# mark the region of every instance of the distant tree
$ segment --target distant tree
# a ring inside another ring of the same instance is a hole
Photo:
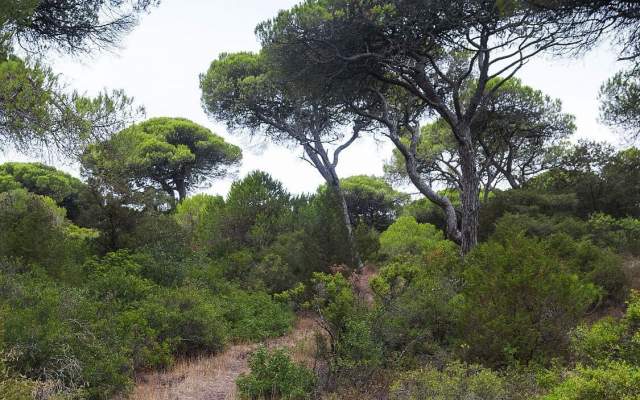
[[[623,136],[627,139],[635,139],[640,138],[640,62],[635,70],[618,72],[603,85],[600,90],[600,96],[601,106],[600,108],[602,120],[612,127],[618,128]]]
[[[540,189],[552,193],[573,193],[577,200],[577,212],[582,218],[598,212],[604,213],[617,217],[640,217],[640,152],[637,148],[633,148],[617,151],[609,144],[596,142],[582,141],[577,144],[564,147],[558,154],[557,165],[547,172],[532,180],[529,186],[533,189]]]
[[[241,150],[237,146],[230,144],[204,127],[182,118],[153,118],[142,123],[133,125],[115,135],[107,141],[89,146],[82,158],[84,173],[90,176],[97,176],[116,189],[140,191],[146,188],[154,188],[163,191],[176,200],[181,201],[185,199],[188,191],[198,185],[212,178],[224,176],[230,167],[237,165],[241,159]]]
[[[342,179],[341,183],[349,211],[351,216],[351,220],[353,224],[361,223],[380,232],[385,230],[394,220],[398,210],[403,203],[408,200],[408,196],[395,190],[381,178],[373,176],[361,175],[357,175]]]
[[[561,111],[561,102],[550,98],[541,92],[523,84],[518,78],[513,78],[501,86],[487,102],[472,125],[474,133],[478,163],[478,173],[484,201],[492,190],[501,182],[505,182],[512,188],[521,187],[529,178],[553,165],[554,161],[554,149],[575,130],[574,117]],[[437,121],[423,126],[417,148],[418,173],[431,185],[438,183],[455,190],[461,190],[462,172],[454,138],[451,134],[450,128],[441,118]],[[396,148],[392,161],[385,167],[387,174],[407,178],[405,159]]]
[[[83,194],[87,189],[85,184],[78,179],[55,168],[39,163],[30,163],[10,162],[0,165],[0,192],[18,188],[23,188],[30,192],[40,195],[47,196],[53,199],[57,205],[66,209],[68,219],[75,220],[80,211],[80,201]]]
[[[263,248],[274,241],[278,233],[282,232],[285,219],[290,211],[290,194],[286,191],[281,182],[277,181],[266,172],[258,171],[253,171],[244,178],[232,184],[225,203],[223,230],[226,234],[238,246],[252,246],[258,249]]]
[[[222,54],[218,60],[213,61],[206,73],[201,75],[200,80],[203,107],[208,114],[219,121],[224,121],[231,130],[247,129],[254,133],[259,132],[274,142],[297,146],[303,149],[303,159],[313,166],[321,175],[338,200],[343,216],[343,223],[351,243],[356,263],[362,265],[357,252],[349,212],[336,169],[338,164],[340,154],[358,138],[359,130],[357,125],[352,134],[346,134],[342,127],[345,123],[343,116],[338,111],[335,101],[327,95],[312,96],[309,92],[295,90],[269,66],[262,54],[244,53]]]

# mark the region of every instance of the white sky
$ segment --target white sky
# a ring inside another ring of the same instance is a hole
[[[209,120],[200,106],[199,74],[206,71],[210,63],[219,53],[259,49],[254,33],[255,24],[276,15],[277,11],[291,6],[299,0],[163,0],[161,5],[142,18],[140,25],[122,41],[121,48],[109,53],[96,54],[90,59],[76,59],[65,57],[52,61],[55,72],[61,73],[70,87],[93,94],[104,88],[123,90],[146,108],[147,117],[166,116],[187,118],[208,127],[231,142],[243,147],[243,162],[239,177],[255,169],[265,170],[281,181],[292,193],[313,192],[322,181],[320,175],[309,165],[298,158],[301,152],[276,146],[260,146],[240,137],[228,134],[224,126]],[[615,54],[603,48],[578,59],[535,59],[518,74],[524,83],[563,101],[564,111],[576,115],[578,131],[577,136],[616,141],[610,130],[597,122],[598,112],[597,92],[602,82],[623,66],[615,62]],[[391,146],[368,139],[357,143],[342,153],[338,172],[343,177],[356,174],[369,174],[382,175],[382,162],[390,157]],[[213,183],[207,192],[225,194],[228,190],[231,179]],[[0,156],[0,162],[15,160],[27,160],[27,156],[10,153]],[[67,171],[78,173],[71,167],[65,167]]]

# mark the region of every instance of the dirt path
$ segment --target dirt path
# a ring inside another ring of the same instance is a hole
[[[240,374],[248,371],[248,355],[260,345],[258,344],[239,344],[228,347],[224,352],[217,355],[178,362],[170,371],[149,373],[138,376],[135,388],[130,398],[132,400],[224,400],[237,399],[235,380]],[[289,334],[279,338],[269,340],[264,343],[267,347],[286,347],[290,349],[293,358],[297,361],[308,362],[313,352],[315,327],[312,319],[304,317],[299,318],[293,331]]]

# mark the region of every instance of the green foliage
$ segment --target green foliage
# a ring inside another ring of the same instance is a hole
[[[318,337],[322,355],[328,362],[334,378],[344,382],[365,382],[372,372],[382,364],[382,348],[376,339],[371,319],[365,307],[355,297],[351,285],[342,274],[331,275],[322,273],[314,273],[312,281],[313,289],[313,296],[306,306],[317,313],[320,325],[327,333],[328,347],[323,337]]]
[[[241,180],[233,183],[227,196],[224,220],[225,228],[228,229],[227,235],[236,246],[266,247],[272,243],[277,233],[283,231],[283,225],[286,220],[290,197],[281,183],[273,179],[269,174],[259,171],[254,171]]]
[[[395,221],[387,230],[380,235],[380,253],[392,259],[396,258],[418,256],[418,257],[424,253],[436,250],[436,248],[441,248],[444,252],[449,247],[453,246],[453,243],[444,241],[443,233],[434,226],[429,224],[419,224],[414,218],[407,216],[402,216]]]
[[[586,325],[581,325],[574,334],[573,345],[576,356],[581,361],[589,365],[597,365],[611,361],[621,361],[640,366],[640,296],[639,292],[633,292],[628,303],[625,315],[619,320],[608,317],[600,320],[590,326]]]
[[[238,164],[241,158],[241,152],[239,148],[226,142],[206,128],[182,118],[153,118],[142,123],[133,125],[113,136],[107,141],[90,146],[82,158],[83,166],[89,174],[101,178],[115,191],[140,190],[150,187],[156,188],[179,200],[183,200],[190,189],[213,177],[223,176],[228,168]]]
[[[563,382],[552,390],[551,393],[541,398],[543,400],[574,400],[617,399],[632,400],[640,398],[640,368],[625,363],[617,362],[612,362],[602,366],[593,368],[579,367]]]
[[[30,193],[21,188],[0,194],[0,231],[2,231],[2,240],[0,240],[0,257],[8,257],[19,258],[29,264],[37,264],[43,267],[53,276],[71,281],[78,278],[75,266],[91,254],[91,241],[97,237],[96,231],[80,228],[73,225],[65,219],[65,211],[57,206],[54,201],[50,198]],[[37,245],[33,242],[37,237]]]
[[[399,208],[409,197],[396,191],[387,183],[382,179],[377,177],[364,175],[358,175],[345,178],[341,180],[340,184],[343,191],[353,225],[363,224],[380,232],[384,231],[393,221]]]
[[[215,249],[219,249],[222,241],[219,234],[223,229],[223,215],[225,203],[222,197],[203,194],[197,194],[186,199],[177,205],[174,217],[178,225],[184,229],[189,240],[191,249],[198,251],[204,251],[215,254]]]
[[[451,362],[441,370],[432,367],[424,369],[403,373],[397,381],[392,384],[390,398],[394,400],[417,400],[421,399],[448,400],[470,399],[485,400],[508,400],[507,383],[504,379],[493,371],[478,365],[469,365],[457,362]]]
[[[314,376],[311,370],[302,365],[294,363],[283,349],[277,349],[271,352],[262,347],[251,354],[249,361],[250,372],[239,377],[236,382],[241,398],[253,400],[267,400],[286,399],[290,400],[305,399],[311,399],[314,385]]]
[[[229,334],[235,339],[256,341],[283,335],[291,329],[294,320],[294,316],[288,306],[273,301],[270,296],[263,292],[256,291],[251,293],[238,290],[231,290],[222,300],[223,315],[229,323]]]
[[[613,77],[608,79],[606,83],[602,85],[599,96],[601,103],[600,112],[604,121],[610,125],[618,128],[626,134],[630,134],[636,137],[640,134],[640,78],[638,68],[634,70],[617,72]]]
[[[22,188],[30,192],[52,198],[58,206],[65,208],[67,217],[74,221],[79,213],[81,193],[85,190],[85,186],[80,180],[54,168],[40,163],[23,163],[13,162],[0,165],[0,192],[8,191],[13,189]]]
[[[457,250],[451,249],[445,252],[434,251],[419,258],[414,258],[404,261],[390,263],[381,268],[378,275],[371,282],[371,287],[376,295],[377,307],[373,322],[378,338],[383,344],[388,357],[401,364],[412,363],[414,356],[436,353],[441,347],[446,345],[454,334],[455,316],[454,300],[459,288],[456,280],[459,261]]]
[[[467,358],[491,366],[501,366],[514,362],[546,361],[553,357],[567,354],[569,338],[568,333],[579,321],[587,309],[599,295],[599,291],[594,285],[585,282],[565,264],[561,258],[555,256],[547,243],[536,239],[529,239],[516,227],[498,238],[480,245],[466,257],[462,277],[464,284],[461,294],[456,301],[459,312],[460,348]]]

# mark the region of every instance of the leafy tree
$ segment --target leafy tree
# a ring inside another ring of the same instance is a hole
[[[133,125],[115,135],[107,141],[89,146],[83,157],[83,168],[88,175],[100,177],[114,188],[132,189],[139,191],[149,187],[164,191],[173,198],[179,201],[184,200],[189,190],[211,178],[224,176],[228,168],[238,164],[241,158],[241,150],[205,128],[188,120],[180,118],[153,118],[142,123]]]
[[[10,41],[28,49],[42,52],[47,49],[54,48],[70,52],[88,52],[92,46],[103,47],[110,47],[115,45],[122,34],[130,30],[137,23],[137,14],[160,2],[156,0],[93,0],[81,2],[69,0],[60,1],[10,0],[0,5],[0,33],[4,35],[4,40]]]
[[[520,187],[531,177],[553,165],[555,147],[575,130],[572,116],[561,112],[561,103],[522,83],[517,78],[513,78],[501,86],[486,102],[471,128],[474,132],[478,157],[478,171],[484,202],[499,183],[505,182],[512,188]],[[456,190],[461,190],[462,173],[454,139],[450,132],[450,128],[442,118],[437,121],[423,126],[417,147],[417,171],[428,184],[440,183]],[[407,172],[404,157],[396,148],[392,162],[385,167],[388,174],[407,178]],[[487,85],[491,88],[493,81]]]
[[[224,209],[224,199],[220,196],[213,196],[205,194],[197,194],[186,199],[177,206],[174,215],[177,223],[183,228],[190,239],[192,249],[209,251],[221,243],[220,233],[224,230],[222,226]]]
[[[352,223],[362,223],[371,228],[374,228],[379,231],[384,231],[393,221],[396,215],[398,209],[406,200],[408,196],[396,191],[387,183],[383,179],[371,176],[363,175],[357,175],[342,179],[341,183],[351,218]]]
[[[535,190],[543,190],[553,193],[575,193],[578,202],[577,207],[577,214],[584,217],[597,212],[603,212],[616,217],[638,217],[640,213],[640,204],[638,184],[640,180],[639,170],[640,160],[640,152],[635,148],[631,148],[617,152],[613,147],[605,143],[588,142],[584,141],[574,145],[566,147],[559,152],[557,165],[549,171],[532,180],[530,187]]]
[[[619,129],[628,138],[635,138],[640,137],[640,64],[636,70],[619,72],[609,79],[600,89],[601,113],[601,117],[606,123]]]
[[[86,186],[80,180],[54,168],[40,163],[27,163],[11,162],[0,165],[0,192],[18,188],[23,188],[30,192],[52,198],[57,205],[66,209],[66,215],[69,219],[74,220],[78,217],[80,210],[80,202],[83,195],[86,190]]]
[[[448,237],[460,243],[465,254],[477,244],[479,201],[478,158],[475,145],[476,135],[471,124],[482,114],[487,101],[529,60],[545,50],[570,48],[576,44],[572,24],[554,24],[559,19],[555,12],[532,8],[524,2],[502,2],[425,0],[412,2],[309,1],[280,13],[277,17],[258,26],[258,32],[264,51],[273,64],[301,88],[324,87],[324,92],[346,94],[346,99],[352,99],[350,110],[377,123],[405,157],[409,175],[415,175],[415,150],[419,136],[419,122],[427,110],[439,116],[449,125],[461,165],[461,224],[458,232],[455,212],[448,201],[418,179],[411,178],[424,195],[448,211]]]
[[[65,219],[65,211],[57,206],[53,200],[47,197],[34,194],[21,189],[0,193],[0,257],[18,258],[28,264],[37,264],[53,276],[72,282],[78,279],[77,272],[77,265],[91,254],[91,240],[96,238],[98,232],[77,227]],[[33,244],[36,239],[38,244]]]
[[[274,142],[297,146],[303,149],[303,159],[307,161],[320,173],[330,189],[336,197],[343,215],[343,222],[357,265],[361,265],[352,230],[352,223],[336,169],[340,154],[358,138],[361,128],[356,126],[351,135],[346,135],[340,126],[346,121],[338,111],[334,100],[327,96],[314,97],[305,92],[290,87],[285,78],[278,75],[273,71],[263,54],[244,53],[222,54],[219,59],[212,62],[206,74],[200,76],[203,106],[208,114],[217,120],[225,122],[231,130],[248,129],[254,132],[259,132]]]
[[[143,113],[143,109],[133,107],[132,100],[121,91],[103,92],[92,98],[82,95],[75,91],[67,93],[57,75],[43,63],[18,57],[12,49],[16,44],[38,58],[45,55],[46,50],[55,49],[73,53],[88,52],[95,47],[102,48],[116,45],[121,35],[135,25],[137,14],[155,4],[156,0],[94,0],[85,2],[63,1],[9,0],[0,5],[0,146],[13,145],[24,151],[28,149],[58,149],[66,156],[80,154],[88,142],[104,139],[122,128]]]
[[[277,234],[283,230],[289,210],[290,196],[281,183],[272,178],[267,172],[254,171],[241,180],[233,183],[228,194],[225,205],[224,222],[224,228],[228,237],[239,247],[249,246],[258,250],[271,244]]]

